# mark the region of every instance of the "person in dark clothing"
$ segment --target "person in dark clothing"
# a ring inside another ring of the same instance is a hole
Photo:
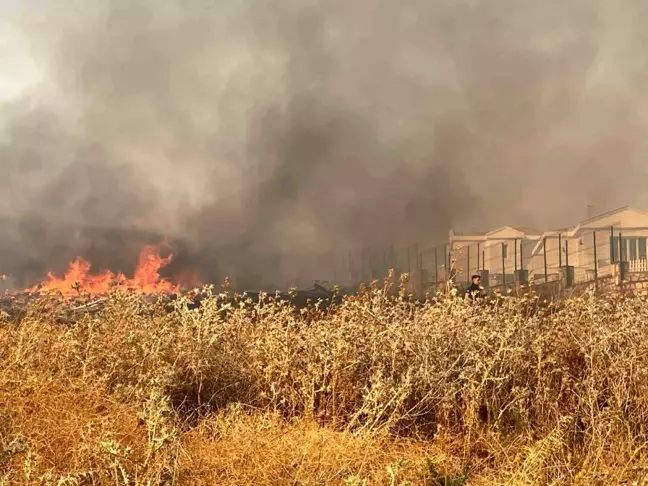
[[[466,290],[465,298],[470,301],[475,301],[483,297],[483,288],[480,284],[481,280],[481,276],[477,274],[472,276],[472,282],[470,286]]]

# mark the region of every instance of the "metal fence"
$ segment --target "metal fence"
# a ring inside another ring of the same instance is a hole
[[[597,284],[599,280],[618,274],[623,281],[631,273],[648,272],[648,258],[646,244],[648,237],[648,227],[606,227],[581,229],[571,232],[493,239],[475,237],[474,241],[458,239],[432,246],[422,246],[416,243],[407,247],[358,252],[349,255],[346,267],[346,282],[358,282],[385,277],[392,268],[397,274],[408,273],[420,290],[427,290],[451,281],[459,286],[469,283],[473,274],[482,274],[482,284],[491,287],[507,287],[531,283],[541,284],[559,281],[567,285],[590,282]]]

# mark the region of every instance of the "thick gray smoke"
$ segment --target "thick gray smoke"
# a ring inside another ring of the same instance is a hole
[[[303,281],[329,275],[331,257],[354,249],[439,240],[455,225],[486,229],[503,224],[549,227],[581,220],[589,203],[602,210],[625,203],[644,205],[646,138],[648,8],[639,2],[586,0],[532,2],[476,0],[372,0],[166,1],[140,0],[65,2],[58,0],[3,1],[0,8],[40,72],[40,81],[2,106],[0,148],[3,233],[0,243],[0,263],[13,271],[37,273],[46,268],[57,268],[78,252],[118,271],[130,264],[136,252],[129,236],[134,229],[185,240],[184,262],[210,280],[235,272],[246,286]],[[82,235],[72,228],[94,228]]]

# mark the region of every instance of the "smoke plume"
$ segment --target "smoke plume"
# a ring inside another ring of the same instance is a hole
[[[639,2],[591,0],[520,2],[509,0],[369,0],[171,1],[131,0],[64,2],[57,0],[28,0],[1,4],[0,11],[39,74],[37,82],[3,102],[0,118],[1,192],[0,266],[28,276],[59,267],[76,254],[93,258],[96,264],[121,270],[135,260],[138,241],[162,234],[181,244],[182,265],[192,267],[208,280],[235,273],[245,287],[307,282],[319,276],[330,277],[330,260],[356,249],[441,241],[451,227],[489,228],[507,223],[548,228],[583,220],[588,203],[602,210],[624,204],[645,205],[646,103],[648,8]]]

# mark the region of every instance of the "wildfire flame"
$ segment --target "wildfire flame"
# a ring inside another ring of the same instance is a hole
[[[129,279],[122,273],[115,274],[107,270],[98,274],[91,274],[91,264],[82,258],[78,258],[69,264],[68,269],[62,279],[52,273],[48,273],[48,279],[38,285],[27,290],[29,292],[59,292],[66,296],[77,295],[81,292],[95,295],[108,293],[111,289],[116,288],[128,289],[146,294],[167,293],[172,293],[180,291],[180,284],[174,284],[168,280],[161,278],[159,271],[170,263],[172,259],[172,255],[163,258],[160,254],[160,247],[149,245],[144,247],[139,256],[138,263],[133,278]],[[192,276],[191,283],[200,286],[197,277]],[[185,272],[183,279],[192,274]]]

